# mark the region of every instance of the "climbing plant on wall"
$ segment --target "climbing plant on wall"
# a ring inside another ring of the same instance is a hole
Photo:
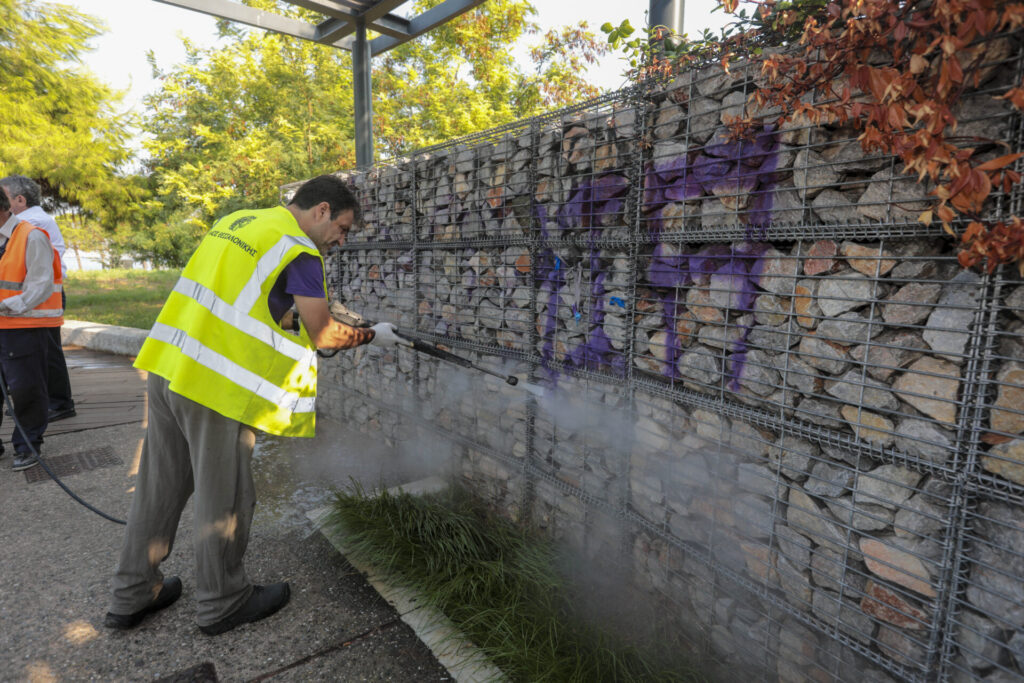
[[[747,114],[731,121],[734,136],[749,137],[766,124],[851,125],[860,131],[860,142],[865,152],[896,155],[908,173],[929,187],[935,205],[919,214],[921,223],[939,222],[945,231],[961,239],[960,264],[965,267],[982,267],[990,272],[1002,263],[1014,263],[1024,275],[1024,224],[1018,215],[995,221],[983,219],[983,206],[994,191],[1008,192],[1021,178],[1014,165],[1024,154],[980,137],[958,136],[959,103],[966,88],[977,88],[1010,52],[1013,40],[1012,32],[1024,26],[1024,4],[997,0],[850,0],[779,2],[775,0],[743,0],[753,11],[739,8],[740,0],[725,0],[722,7],[738,19],[718,36],[707,33],[695,41],[668,35],[663,26],[638,39],[629,25],[603,26],[611,44],[627,52],[637,75],[644,77],[666,74],[714,56],[727,68],[741,55],[750,55],[760,73],[759,87],[751,95]],[[1024,108],[1024,84],[1018,84],[1000,96],[1019,110]]]

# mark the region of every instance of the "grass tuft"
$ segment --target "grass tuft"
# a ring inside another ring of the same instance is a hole
[[[151,328],[159,312],[178,279],[181,270],[159,270],[151,271],[128,269],[112,269],[93,271],[69,271],[65,285],[69,304],[64,316],[69,319],[144,329]]]
[[[477,501],[460,491],[421,497],[384,492],[369,494],[357,483],[350,492],[337,492],[326,525],[345,536],[350,554],[386,575],[393,582],[415,590],[431,606],[442,612],[513,681],[602,682],[701,681],[705,679],[691,665],[659,665],[635,648],[622,644],[612,635],[584,622],[571,607],[571,590],[556,569],[556,557],[552,545],[501,518],[488,514]]]

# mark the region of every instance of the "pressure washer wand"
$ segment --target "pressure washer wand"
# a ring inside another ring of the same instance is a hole
[[[399,338],[401,344],[418,352],[468,368],[482,372],[501,379],[513,387],[518,384],[518,378],[513,375],[505,375],[482,366],[473,363],[469,360],[439,348],[435,345],[405,336],[400,333],[395,333]]]
[[[399,338],[399,343],[415,351],[467,368],[479,371],[501,379],[511,386],[517,386],[518,378],[513,375],[505,375],[474,363],[466,359],[439,348],[433,344],[396,333]],[[339,302],[335,301],[330,304],[331,315],[337,321],[352,327],[371,327],[373,323],[347,308]],[[327,357],[334,354],[320,353]]]

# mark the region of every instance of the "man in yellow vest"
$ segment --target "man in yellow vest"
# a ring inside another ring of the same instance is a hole
[[[183,589],[179,578],[165,578],[158,567],[171,551],[182,508],[194,491],[197,621],[202,632],[212,636],[272,614],[289,602],[289,584],[253,585],[242,566],[256,499],[250,467],[256,429],[278,435],[311,437],[314,433],[317,348],[345,349],[368,343],[390,347],[397,341],[393,324],[380,323],[367,330],[350,327],[330,318],[322,253],[343,241],[359,214],[359,202],[342,180],[333,176],[320,176],[303,184],[286,207],[238,211],[219,220],[201,241],[160,313],[134,364],[148,373],[148,423],[120,562],[113,580],[113,600],[104,625],[125,630],[138,625],[144,617],[175,602]],[[293,316],[286,314],[293,304],[299,315],[292,335]]]
[[[63,310],[61,300],[62,278],[59,258],[45,231],[12,215],[9,197],[0,191],[0,364],[14,407],[14,416],[21,429],[16,428],[11,439],[15,452],[12,468],[16,471],[27,469],[37,464],[47,423],[48,402],[47,385],[47,348],[50,328],[63,325]]]

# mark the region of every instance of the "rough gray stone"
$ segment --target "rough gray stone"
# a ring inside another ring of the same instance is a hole
[[[870,155],[865,153],[859,140],[849,140],[825,149],[822,153],[823,160],[832,165],[838,173],[873,173],[889,165],[890,157],[876,154]]]
[[[1024,556],[1019,552],[1024,546],[1024,523],[1017,508],[1006,504],[985,501],[979,504],[977,517],[974,521],[974,536],[979,540],[973,544],[975,562],[972,567],[967,593],[968,602],[980,612],[1000,621],[1017,624],[1024,623],[1024,583],[1018,578],[1024,576]]]
[[[720,353],[700,344],[687,350],[677,361],[677,369],[683,377],[698,383],[708,385],[718,385],[722,366]]]
[[[774,497],[777,493],[779,488],[776,482],[777,478],[775,472],[766,466],[753,463],[739,463],[737,470],[739,488],[749,492],[768,497]]]
[[[895,465],[883,465],[869,472],[861,473],[856,483],[856,489],[854,495],[855,502],[877,505],[893,510],[897,509],[915,492],[914,488],[920,480],[922,475],[915,471]]]
[[[689,127],[687,133],[690,140],[698,144],[703,144],[713,135],[718,123],[718,109],[720,105],[718,101],[705,97],[693,97],[689,103]]]
[[[791,346],[799,341],[800,335],[790,331],[788,325],[781,325],[777,327],[756,326],[750,332],[747,338],[748,347],[765,351],[772,354],[778,354],[785,353]]]
[[[737,533],[744,538],[768,539],[771,535],[773,524],[772,503],[760,497],[751,495],[742,495],[737,497],[732,501],[733,507],[733,513],[737,526]]]
[[[939,427],[934,422],[913,418],[900,418],[896,430],[895,447],[910,455],[919,458],[936,465],[944,465],[953,451],[953,441],[951,433]]]
[[[1024,431],[1024,363],[1015,360],[1004,362],[1001,366],[996,378],[998,385],[996,398],[991,411],[989,422],[992,430],[1008,434],[1018,434]]]
[[[1010,638],[1007,643],[1007,649],[1010,653],[1019,672],[1024,670],[1024,633],[1017,631]]]
[[[811,204],[816,214],[823,222],[844,224],[851,222],[860,222],[862,218],[858,211],[857,202],[841,192],[831,189],[825,189],[814,198]]]
[[[702,409],[697,409],[692,414],[692,419],[695,424],[698,435],[702,437],[713,441],[721,439],[723,434],[727,434],[730,427],[730,422],[727,417],[713,412]]]
[[[873,281],[865,276],[852,270],[848,270],[829,276],[821,281],[818,288],[818,305],[824,315],[830,317],[865,306],[870,302],[875,285]]]
[[[794,566],[804,568],[810,566],[810,561],[812,546],[810,539],[794,530],[790,527],[780,522],[775,525],[775,536],[781,555],[790,560]]]
[[[754,318],[759,325],[772,326],[782,326],[788,321],[791,304],[790,299],[769,293],[758,296],[755,300],[753,306]]]
[[[929,189],[924,185],[918,185],[914,176],[892,176],[888,168],[874,174],[868,182],[868,187],[859,199],[857,211],[864,216],[877,220],[916,221],[920,213],[928,208],[930,200],[927,196]]]
[[[943,287],[943,292],[927,321],[927,328],[923,333],[923,338],[932,349],[952,362],[959,363],[963,362],[963,356],[969,337],[969,328],[973,321],[981,293],[980,277],[972,271],[961,271]]]
[[[773,434],[769,433],[763,433],[756,428],[742,421],[734,420],[728,439],[731,447],[739,453],[747,457],[760,459],[766,457],[772,445]]]
[[[780,585],[788,600],[799,607],[804,608],[812,601],[812,589],[809,577],[809,573],[804,565],[796,566],[784,557],[778,557],[776,571],[779,579]]]
[[[662,140],[673,137],[679,132],[680,126],[686,120],[686,111],[679,105],[672,103],[666,103],[656,112],[654,134],[657,139]]]
[[[839,410],[839,404],[831,401],[814,398],[804,398],[797,406],[797,416],[802,419],[821,426],[839,428],[844,425]]]
[[[801,148],[796,154],[793,164],[793,181],[796,187],[806,188],[806,194],[808,198],[813,198],[834,184],[839,179],[839,175],[831,164],[827,162],[818,152],[807,148]]]
[[[804,217],[804,203],[798,193],[793,189],[777,187],[771,194],[770,211],[770,224],[774,227],[793,225],[800,225]],[[792,283],[796,280],[791,280],[787,290],[792,291]],[[784,168],[783,161],[779,162],[779,168]],[[814,222],[813,212],[808,220]]]
[[[838,374],[847,370],[850,366],[847,354],[843,347],[838,344],[821,338],[815,334],[808,334],[801,337],[798,349],[802,361],[817,369],[830,374]]]
[[[872,337],[883,331],[883,326],[876,321],[873,322],[856,312],[850,311],[835,317],[821,321],[817,329],[817,335],[821,338],[842,346],[849,346],[867,342]]]
[[[927,639],[919,635],[911,635],[908,631],[884,624],[880,624],[877,639],[883,652],[887,653],[896,660],[908,666],[917,667],[922,666],[925,660]]]
[[[809,477],[803,488],[810,494],[823,497],[837,497],[846,492],[853,480],[853,472],[850,468],[839,465],[834,465],[824,461],[819,461],[814,464]]]
[[[864,587],[864,579],[859,573],[849,570],[844,561],[844,555],[822,545],[814,550],[811,562],[811,580],[817,586],[838,592],[845,584],[845,590],[848,595],[854,595]]]
[[[780,384],[781,378],[775,368],[773,357],[758,349],[750,349],[745,354],[742,367],[738,367],[736,353],[728,359],[727,363],[730,374],[739,380],[740,385],[759,396],[765,396],[772,393]]]
[[[843,632],[864,644],[870,643],[874,634],[874,623],[872,619],[862,612],[857,604],[839,597],[839,595],[823,589],[815,589],[812,598],[812,609],[815,615],[830,625],[835,625]]]
[[[963,610],[957,620],[956,638],[960,652],[969,666],[975,668],[988,668],[998,661],[1002,643],[1001,636],[1001,629],[993,621],[970,610]]]
[[[847,538],[848,534],[843,531],[829,511],[822,508],[809,496],[801,488],[790,488],[786,515],[787,523],[800,533],[809,536],[816,544],[826,546],[838,552],[846,552],[848,548]]]
[[[941,500],[925,493],[920,493],[914,495],[905,502],[896,513],[894,524],[894,529],[896,536],[910,540],[926,537],[930,537],[942,531],[945,526],[948,516],[948,508],[942,504]]]
[[[812,459],[818,456],[820,451],[816,445],[810,442],[791,435],[786,435],[779,438],[769,450],[769,457],[774,461],[780,462],[782,474],[791,479],[798,480],[806,479],[809,472]]]
[[[882,309],[882,316],[886,323],[897,325],[916,325],[925,320],[931,313],[933,304],[938,301],[942,289],[940,285],[936,283],[911,282],[898,290],[887,299]]]
[[[958,408],[956,401],[960,389],[961,369],[957,364],[928,356],[923,356],[908,367],[906,372],[899,375],[893,383],[893,389],[902,399],[924,414],[952,428],[956,424]]]
[[[859,370],[854,369],[847,372],[838,380],[826,383],[826,391],[834,397],[850,405],[862,405],[873,410],[894,410],[900,406],[898,400],[886,385],[867,378],[862,378]]]
[[[799,258],[787,255],[771,247],[761,257],[762,268],[760,277],[757,283],[760,287],[776,295],[787,296],[793,293],[801,262]]]
[[[896,371],[921,357],[922,352],[917,349],[926,348],[920,335],[914,332],[899,330],[888,331],[880,335],[869,344],[858,345],[849,350],[849,357],[854,361],[868,364],[867,373],[876,380],[885,381]]]
[[[823,381],[814,368],[804,362],[794,355],[788,358],[788,368],[785,368],[785,380],[786,384],[795,388],[800,392],[807,395],[812,395],[820,392],[823,385]]]
[[[881,506],[864,503],[854,503],[852,496],[844,496],[831,500],[826,500],[826,504],[835,517],[842,523],[859,531],[878,531],[886,528],[893,523],[895,513],[891,510]]]
[[[740,324],[720,325],[712,325],[708,324],[701,327],[698,333],[698,341],[703,344],[714,348],[723,349],[731,351],[744,336],[747,332]]]
[[[1024,319],[1024,285],[1014,287],[1004,301],[1004,307],[1018,317]]]

